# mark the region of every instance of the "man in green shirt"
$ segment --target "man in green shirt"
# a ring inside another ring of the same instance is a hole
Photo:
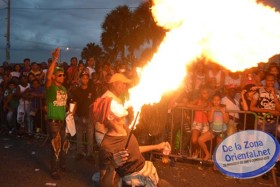
[[[59,165],[61,169],[65,169],[65,159],[69,146],[69,142],[66,138],[66,134],[65,130],[66,126],[65,121],[66,110],[67,98],[67,93],[66,89],[63,84],[65,78],[64,69],[60,67],[56,67],[56,63],[59,57],[60,49],[56,48],[52,55],[53,56],[52,61],[47,72],[47,77],[45,85],[46,89],[46,94],[47,116],[47,121],[49,133],[51,140],[52,147],[51,152],[51,175],[53,179],[60,179],[59,170]]]

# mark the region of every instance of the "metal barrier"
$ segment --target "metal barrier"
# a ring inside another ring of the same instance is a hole
[[[177,151],[172,151],[172,152],[171,156],[175,156],[174,153],[183,157],[189,158],[192,151],[192,146],[191,142],[187,136],[190,136],[191,132],[191,128],[193,123],[194,117],[194,115],[196,111],[200,111],[207,112],[207,110],[203,109],[196,109],[184,107],[178,107],[172,110],[171,118],[170,141],[171,145],[173,145],[172,149]],[[242,114],[244,116],[239,117],[239,125],[237,126],[239,127],[238,131],[240,130],[244,130],[248,129],[249,123],[248,125],[248,121],[249,115],[250,115],[254,117],[254,124],[250,127],[254,127],[249,129],[255,130],[259,129],[258,126],[259,118],[258,120],[258,115],[254,112],[246,111],[226,110],[226,112],[231,113],[240,114],[238,115]],[[176,147],[174,147],[174,141],[178,141],[178,134],[173,131],[180,130],[179,133],[180,134],[179,139],[179,149],[178,151]],[[277,116],[276,120],[277,124],[275,125],[279,125],[279,116]],[[277,130],[278,129],[275,129],[275,133],[276,137],[279,134]],[[185,137],[190,142],[184,142]],[[265,121],[266,116],[271,115],[270,114],[266,114],[264,118]],[[261,130],[264,130],[264,126],[262,127],[263,129]],[[177,137],[173,137],[175,136],[175,133]],[[180,115],[178,118],[178,114]],[[211,143],[213,140],[212,138]],[[177,120],[180,119],[179,121]],[[187,143],[188,145],[185,144]],[[183,147],[186,146],[188,147]]]
[[[203,161],[202,156],[201,158],[202,153],[200,148],[199,158],[193,158],[192,155],[193,151],[192,138],[192,126],[194,119],[195,112],[197,111],[208,112],[204,109],[197,109],[185,107],[177,107],[172,110],[171,117],[171,124],[168,124],[171,126],[170,131],[169,140],[172,147],[172,151],[170,155],[169,155],[171,159],[181,159],[182,161],[187,160],[192,161],[196,160],[197,161]],[[244,111],[226,110],[226,112],[235,114],[238,113],[239,117],[239,123],[238,128],[236,132],[243,130],[247,130],[250,126],[252,130],[260,130],[264,130],[264,126],[260,129],[258,126],[259,119],[257,113],[249,111]],[[209,163],[213,163],[212,157],[214,148],[213,145],[213,137],[210,142],[209,141],[207,145],[211,155],[210,160],[206,161]],[[273,184],[277,186],[277,181],[275,173],[276,169],[275,167],[271,170],[273,178]],[[279,125],[279,116],[277,116],[276,121],[276,127]],[[248,124],[251,119],[255,119],[253,124]],[[279,133],[276,128],[275,131],[275,136],[277,137]],[[152,154],[163,155],[162,153],[154,152]],[[267,114],[263,117],[265,122],[267,116],[271,114]]]

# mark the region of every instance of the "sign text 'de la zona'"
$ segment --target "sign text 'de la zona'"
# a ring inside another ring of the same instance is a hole
[[[279,144],[277,140],[271,135],[261,131],[250,130],[246,131],[242,131],[234,134],[226,138],[216,149],[214,155],[214,160],[215,164],[220,171],[225,174],[232,177],[239,178],[251,178],[256,177],[266,172],[274,166],[278,158],[279,152]]]

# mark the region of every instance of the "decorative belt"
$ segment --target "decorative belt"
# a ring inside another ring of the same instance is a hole
[[[64,120],[60,120],[48,119],[48,122],[53,123],[64,123]]]

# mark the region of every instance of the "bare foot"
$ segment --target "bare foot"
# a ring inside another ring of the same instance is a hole
[[[196,159],[197,157],[198,159],[198,154],[200,154],[196,151],[192,154],[192,158]]]
[[[203,160],[207,161],[208,160],[210,159],[210,154],[206,154]]]

